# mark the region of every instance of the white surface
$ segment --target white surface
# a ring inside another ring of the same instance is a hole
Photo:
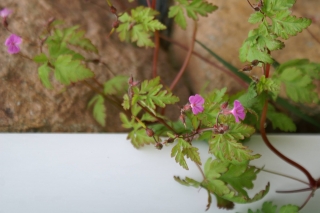
[[[134,149],[124,134],[0,134],[0,213],[113,213],[132,212],[147,213],[181,212],[185,213],[204,212],[207,202],[207,191],[180,185],[173,180],[174,174],[183,178],[187,176],[201,181],[201,175],[193,163],[188,162],[190,170],[186,171],[177,164],[170,156],[171,146],[165,147],[160,151],[151,146],[138,150]],[[320,177],[319,157],[320,145],[320,136],[278,136],[274,135],[269,137],[280,150],[300,163],[308,169],[316,179]],[[287,194],[276,194],[275,190],[297,189],[304,188],[303,184],[289,179],[262,172],[258,176],[252,195],[264,188],[269,180],[271,184],[271,190],[264,200],[272,200],[275,204],[282,205],[290,202],[300,206],[309,193]],[[254,165],[293,176],[306,180],[305,176],[299,171],[283,162],[266,148],[259,136],[254,136],[254,139],[247,144],[256,152],[263,154],[262,158],[251,163]],[[248,207],[254,210],[261,207],[263,201],[245,205],[236,204],[236,208],[232,211],[218,210],[215,206],[215,197],[209,212],[247,212]],[[319,191],[301,212],[309,213],[314,212],[320,212]],[[203,142],[199,142],[198,146],[201,151],[202,162],[205,162],[208,156],[207,152],[208,146]]]

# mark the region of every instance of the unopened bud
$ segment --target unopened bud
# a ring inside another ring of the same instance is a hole
[[[146,128],[146,134],[150,137],[152,137],[154,134],[153,130],[149,128]]]
[[[112,27],[114,28],[118,28],[120,23],[119,20],[117,20],[113,22]]]
[[[112,6],[110,7],[111,13],[116,14],[117,10],[114,6]]]
[[[223,109],[221,110],[227,109],[228,105],[228,102],[225,102],[220,105],[220,109]]]
[[[159,150],[161,150],[163,147],[164,146],[160,143],[156,143],[155,147]]]
[[[173,143],[174,141],[174,139],[172,138],[170,138],[165,141],[168,143]]]
[[[255,60],[251,62],[252,66],[256,66],[261,62],[259,60]]]
[[[246,65],[239,71],[245,72],[253,70],[252,69],[252,65],[247,64],[248,65]]]

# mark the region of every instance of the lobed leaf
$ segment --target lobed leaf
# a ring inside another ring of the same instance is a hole
[[[99,95],[95,95],[90,101],[89,100],[88,107],[91,107],[93,104],[93,116],[98,123],[102,126],[105,126],[106,116],[106,109],[104,103],[104,99],[102,95],[98,94]]]
[[[94,73],[89,69],[84,66],[79,60],[73,60],[72,55],[59,55],[57,59],[54,64],[55,68],[55,72],[54,73],[57,80],[63,84],[69,85],[71,83],[94,77]]]
[[[49,75],[51,71],[51,70],[47,63],[46,63],[42,65],[38,68],[38,74],[41,81],[44,86],[49,89],[52,89],[53,87],[49,79]]]

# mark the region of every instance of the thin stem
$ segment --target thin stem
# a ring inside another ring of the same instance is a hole
[[[315,191],[315,188],[309,195],[306,200],[299,208],[300,211],[308,202],[313,195]]]
[[[201,174],[204,180],[206,180],[205,174],[204,173],[202,169],[199,164],[198,164],[195,162],[196,165],[200,171]]]
[[[20,52],[17,54],[19,55],[33,62],[34,62],[31,58],[25,55]]]
[[[157,77],[157,70],[158,56],[159,52],[160,42],[159,32],[157,31],[156,30],[154,34],[155,38],[154,36],[155,41],[155,45],[153,59],[153,78]]]
[[[307,28],[306,29],[307,31],[315,41],[319,44],[320,44],[320,40]]]
[[[216,68],[221,71],[226,73],[231,77],[235,79],[239,84],[245,88],[249,87],[248,86],[248,83],[242,80],[242,79],[232,72],[230,70],[226,69],[223,67],[212,61],[211,61],[198,53],[198,52],[193,51],[192,54],[196,56],[205,62]],[[182,44],[176,41],[165,36],[160,34],[160,38],[164,40],[168,41],[173,44],[174,44],[179,47],[185,50],[188,50],[188,48]]]
[[[283,174],[268,170],[264,169],[265,168],[261,168],[255,167],[262,171],[273,174],[285,177],[291,179],[298,181],[307,185],[308,185],[310,184],[302,180],[292,177],[288,175]]]
[[[187,66],[190,60],[194,47],[196,34],[197,32],[197,23],[195,20],[194,24],[193,35],[192,34],[191,44],[188,52],[182,67],[181,68],[179,72],[170,86],[170,87],[171,92],[176,85],[180,79],[182,75],[186,69]]]
[[[251,7],[253,10],[254,8],[252,4],[251,4],[249,0],[247,0],[247,1]]]
[[[178,134],[168,123],[161,118],[160,118],[152,113],[150,110],[143,106],[139,103],[137,104],[145,111],[152,116],[158,120],[158,122],[162,123],[164,125],[169,129],[176,134]]]
[[[278,190],[275,192],[280,193],[295,193],[309,191],[313,189],[309,187],[307,188],[305,188],[296,190],[282,191],[278,191]]]

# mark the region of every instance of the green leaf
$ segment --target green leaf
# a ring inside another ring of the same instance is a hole
[[[47,56],[43,53],[42,53],[38,55],[37,55],[33,58],[33,62],[34,61],[37,63],[44,63],[48,62],[48,60]]]
[[[88,106],[89,107],[91,107],[93,104],[93,116],[98,123],[102,126],[105,126],[106,114],[106,109],[104,104],[104,100],[103,96],[99,94],[100,95],[96,95],[89,101]]]
[[[247,163],[244,164],[236,165],[230,165],[228,171],[222,175],[219,179],[229,184],[239,193],[244,196],[249,198],[248,194],[247,193],[243,188],[252,189],[254,185],[253,182],[256,178],[259,171],[254,166],[250,166],[249,167]]]
[[[214,138],[209,140],[209,152],[214,154],[217,158],[222,160],[223,161],[228,161],[237,164],[242,163],[246,161],[256,159],[260,157],[260,155],[259,154],[251,155],[251,150],[236,141],[232,135],[228,134],[214,134]]]
[[[273,78],[277,80],[285,85],[286,92],[289,98],[296,102],[305,103],[314,103],[318,101],[318,95],[315,89],[316,87],[313,81],[319,78],[320,69],[320,65],[315,63],[311,63],[305,59],[299,59],[295,60],[289,61],[281,65],[276,71]]]
[[[294,205],[288,204],[289,205],[282,206],[280,209],[279,213],[299,213],[299,207]]]
[[[124,93],[128,91],[128,81],[129,77],[127,76],[118,75],[104,83],[104,93],[107,95],[119,95]]]
[[[71,34],[69,40],[68,38],[68,43],[75,46],[79,47],[87,51],[89,51],[93,52],[98,53],[98,49],[94,46],[90,40],[84,37],[85,32],[80,30],[80,31],[75,32]]]
[[[251,17],[250,15],[248,22],[250,23],[254,23],[252,24],[257,23],[262,21],[262,20],[265,16],[260,12],[256,12],[252,14],[251,13]]]
[[[241,123],[233,123],[231,124],[230,124],[228,132],[225,134],[227,134],[232,137],[232,139],[238,140],[242,140],[246,137],[250,137],[255,131],[255,128],[251,126]]]
[[[172,148],[171,157],[175,157],[176,162],[180,164],[183,168],[187,170],[189,169],[186,162],[185,157],[187,157],[199,165],[201,165],[201,160],[199,155],[198,148],[194,147],[193,147],[187,142],[181,138],[178,138],[178,143]]]
[[[181,184],[187,186],[192,186],[196,188],[199,188],[200,187],[200,183],[188,177],[187,176],[184,180],[177,176],[174,176],[175,181],[176,181]]]
[[[274,97],[278,97],[277,96],[280,90],[280,86],[278,82],[271,78],[267,78],[263,75],[262,75],[259,80],[259,81],[256,86],[257,88],[257,93],[260,94],[265,91],[271,92]]]
[[[292,12],[284,10],[286,11],[281,11],[277,13],[274,17],[271,18],[272,22],[272,25],[271,30],[277,35],[283,38],[284,39],[288,39],[289,37],[290,36],[294,36],[298,34],[296,33],[302,32],[302,30],[306,28],[311,24],[311,20],[306,18],[298,18],[295,16],[291,16],[290,13]]]
[[[94,77],[94,73],[89,69],[84,66],[79,60],[72,60],[72,56],[70,55],[60,55],[55,62],[54,67],[55,65],[55,76],[57,80],[63,84],[69,85],[70,83],[80,81],[85,79]]]
[[[280,130],[288,132],[295,132],[296,130],[296,126],[292,120],[292,119],[287,116],[284,114],[277,112],[276,112],[273,110],[269,110],[267,113],[267,118],[271,121],[273,129],[279,128]]]
[[[177,0],[177,4],[169,8],[169,15],[168,13],[169,18],[174,18],[174,20],[182,29],[186,29],[186,25],[187,25],[185,16],[184,15],[184,10],[186,10],[187,15],[194,20],[198,20],[198,15],[205,17],[210,13],[211,13],[217,9],[219,8],[203,0],[194,0],[190,1],[184,0]]]
[[[249,209],[248,212],[249,213],[276,213],[277,211],[277,206],[275,205],[273,205],[271,201],[267,201],[263,203],[262,208],[260,211],[259,209],[254,212],[253,211]],[[294,205],[288,204],[289,205],[285,205],[280,208],[279,213],[299,213],[299,207]]]
[[[116,30],[119,34],[120,41],[127,41],[136,42],[139,47],[153,47],[154,45],[153,41],[150,39],[153,32],[157,30],[163,30],[167,27],[160,22],[154,17],[158,14],[158,12],[147,7],[140,6],[136,8],[131,10],[131,16],[126,12],[119,17],[119,21],[121,22],[119,26]]]
[[[51,71],[51,70],[47,63],[46,63],[42,65],[38,68],[38,74],[41,81],[44,86],[49,89],[52,89],[53,87],[49,79],[49,75]]]
[[[163,108],[168,104],[173,104],[179,101],[179,98],[173,95],[170,91],[166,90],[161,90],[163,86],[160,83],[160,77],[157,77],[151,80],[146,80],[141,83],[141,88],[139,89],[136,87],[132,88],[134,89],[134,95],[132,99],[132,105],[136,104],[139,101],[143,106],[148,107],[153,113],[157,105],[158,106]]]
[[[208,158],[205,164],[204,169],[204,173],[206,178],[210,180],[212,179],[216,179],[220,177],[222,173],[225,173],[228,169],[228,167],[230,163],[225,161],[221,161],[217,159],[212,160],[211,156],[210,158]]]

